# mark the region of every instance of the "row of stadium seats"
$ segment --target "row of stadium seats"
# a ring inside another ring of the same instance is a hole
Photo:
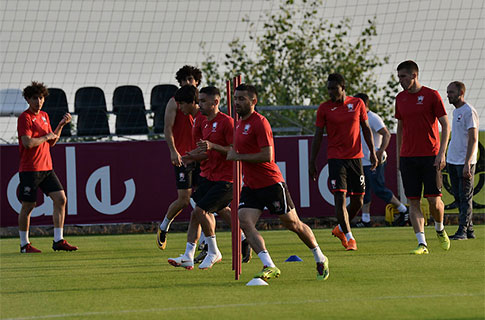
[[[153,113],[153,133],[163,133],[165,108],[168,101],[175,93],[177,86],[168,84],[156,85],[151,91],[150,109],[146,110],[142,91],[138,86],[130,85],[119,86],[113,91],[112,106],[112,113],[116,116],[115,135],[126,135],[149,134],[146,113]],[[107,106],[104,91],[98,87],[83,87],[76,90],[74,102],[74,113],[77,117],[76,127],[78,136],[105,136],[110,135]],[[69,111],[66,93],[61,88],[49,88],[49,95],[44,102],[43,111],[48,113],[52,128],[55,128],[65,113]],[[28,108],[21,95],[21,90],[7,89],[0,93],[0,115],[18,114]],[[60,135],[67,138],[72,135],[71,124],[67,124]]]

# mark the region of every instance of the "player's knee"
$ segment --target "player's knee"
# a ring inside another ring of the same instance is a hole
[[[60,207],[64,207],[66,205],[67,201],[67,199],[64,193],[62,191],[61,193],[57,193],[51,197],[53,201],[54,206]]]

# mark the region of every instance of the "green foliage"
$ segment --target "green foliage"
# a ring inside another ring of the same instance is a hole
[[[244,81],[255,85],[258,89],[260,106],[319,104],[327,99],[326,84],[326,77],[331,73],[337,72],[343,75],[347,83],[346,94],[353,95],[362,91],[371,97],[371,109],[378,112],[385,120],[386,124],[392,126],[392,110],[398,83],[392,74],[385,86],[379,86],[375,75],[376,69],[388,63],[388,57],[380,58],[372,52],[372,39],[377,35],[375,18],[370,20],[357,38],[352,39],[349,35],[351,28],[351,19],[345,18],[336,23],[321,19],[319,15],[322,5],[322,0],[300,0],[297,6],[293,0],[283,0],[277,13],[264,13],[262,17],[265,21],[263,34],[257,34],[254,28],[254,23],[247,18],[242,20],[249,25],[249,39],[254,41],[257,49],[254,54],[249,52],[245,43],[239,39],[234,39],[229,45],[230,50],[221,64],[213,55],[208,55],[202,42],[201,46],[207,58],[202,64],[202,70],[208,84],[224,87],[226,79],[231,79],[234,75],[241,74]],[[289,125],[282,118],[296,120],[307,132],[314,130],[315,110],[286,110],[277,112],[269,112],[265,114],[274,127]]]

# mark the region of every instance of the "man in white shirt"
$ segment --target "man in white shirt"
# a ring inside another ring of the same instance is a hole
[[[401,214],[394,224],[403,226],[409,223],[407,208],[396,198],[391,190],[385,186],[385,170],[387,163],[387,155],[385,150],[388,147],[391,135],[380,116],[368,109],[369,98],[366,94],[360,93],[354,97],[360,98],[365,103],[369,123],[373,136],[378,164],[375,170],[371,170],[370,153],[361,133],[362,144],[364,157],[362,160],[365,178],[365,186],[364,204],[362,208],[362,219],[355,224],[355,227],[368,227],[372,226],[370,215],[370,211],[372,192],[387,203],[393,205]]]
[[[473,211],[474,176],[477,161],[478,139],[478,130],[479,122],[477,112],[474,107],[466,103],[464,99],[464,95],[466,90],[465,86],[462,82],[454,81],[449,84],[447,88],[447,96],[450,104],[454,105],[451,138],[448,149],[447,158],[447,167],[454,197],[459,209],[459,227],[457,231],[450,239],[455,240],[463,240],[475,238],[472,219]]]

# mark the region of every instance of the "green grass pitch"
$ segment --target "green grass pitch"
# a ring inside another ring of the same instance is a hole
[[[224,259],[209,270],[174,268],[167,263],[167,258],[179,256],[185,249],[185,233],[169,233],[167,249],[162,252],[156,247],[155,234],[65,237],[80,248],[78,252],[52,252],[52,238],[32,238],[33,245],[43,250],[42,254],[20,255],[18,239],[0,239],[0,319],[441,319],[485,319],[485,226],[476,226],[476,240],[454,241],[449,252],[441,249],[432,226],[426,228],[430,255],[414,256],[407,253],[417,245],[411,227],[354,229],[359,251],[347,253],[337,239],[332,237],[330,229],[314,230],[323,252],[330,258],[330,278],[326,281],[317,281],[313,255],[298,239],[296,235],[288,231],[262,231],[269,252],[282,273],[280,278],[269,280],[269,286],[250,287],[245,285],[263,266],[255,254],[249,264],[243,264],[241,278],[236,282],[231,266],[230,232],[220,232],[216,235]],[[283,262],[291,255],[298,255],[304,262]],[[456,226],[448,226],[448,233],[454,233]]]

